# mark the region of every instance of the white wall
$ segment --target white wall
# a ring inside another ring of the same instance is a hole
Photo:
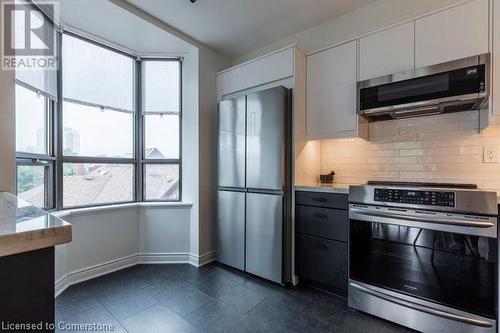
[[[198,234],[199,208],[199,204],[198,200],[199,196],[199,159],[198,152],[199,148],[198,131],[199,121],[198,110],[199,98],[198,75],[198,53],[197,50],[184,58],[183,65],[183,93],[182,138],[182,200],[193,204],[190,217],[190,240],[189,238],[190,253],[197,255],[199,254]]]
[[[200,191],[199,196],[200,209],[199,230],[199,249],[200,255],[205,255],[216,250],[215,236],[216,220],[216,210],[217,204],[216,200],[217,158],[217,96],[216,73],[230,65],[229,59],[222,57],[206,47],[199,47],[199,119],[200,123],[199,132],[199,177],[200,181],[199,186]]]
[[[139,234],[138,229],[139,215],[137,207],[100,212],[79,214],[68,217],[67,221],[72,224],[73,237],[72,242],[67,245],[67,272],[73,272],[88,267],[90,267],[135,254],[138,252],[139,244]]]
[[[190,210],[185,207],[171,207],[167,208],[161,207],[153,208],[149,207],[140,209],[139,230],[139,253],[144,254],[164,253],[173,254],[185,254],[190,252]]]
[[[182,262],[198,263],[190,257],[190,223],[191,205],[185,205],[146,205],[145,206],[133,205],[117,208],[102,208],[95,211],[75,211],[61,218],[72,224],[72,241],[67,244],[56,246],[55,256],[56,272],[56,289],[58,293],[68,285],[118,269],[141,262],[155,262],[159,263]]]
[[[326,48],[334,45],[357,37],[413,18],[420,15],[452,5],[463,2],[465,0],[379,0],[356,10],[293,35],[234,60],[232,64],[237,64],[286,46],[294,43],[307,53]]]

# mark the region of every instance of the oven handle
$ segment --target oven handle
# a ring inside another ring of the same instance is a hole
[[[465,323],[481,327],[489,328],[493,327],[493,324],[487,321],[477,319],[447,312],[427,306],[423,306],[410,301],[404,300],[393,296],[387,295],[371,288],[362,286],[352,282],[350,282],[350,286],[363,292],[382,299],[392,303],[400,305],[419,311],[432,315],[455,321],[459,321]]]
[[[350,212],[355,213],[361,215],[378,217],[398,219],[401,220],[408,220],[420,222],[434,223],[438,224],[458,226],[463,227],[486,228],[494,227],[496,225],[491,222],[469,221],[450,218],[442,218],[436,219],[431,216],[425,217],[421,217],[402,214],[395,213],[391,213],[377,212],[370,209],[354,207],[350,207]]]

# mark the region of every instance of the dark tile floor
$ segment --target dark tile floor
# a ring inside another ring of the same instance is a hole
[[[357,333],[362,332],[377,333],[410,332],[401,327],[348,308],[346,300],[308,288],[285,288],[216,264],[211,264],[198,269],[189,265],[139,265],[70,287],[56,299],[56,321],[61,325],[84,324],[80,327],[66,326],[59,332],[71,332],[68,327],[80,332],[85,331],[96,331],[96,327],[83,325],[113,325],[114,332],[146,333],[165,332],[341,332]]]

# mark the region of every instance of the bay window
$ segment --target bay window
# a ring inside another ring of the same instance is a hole
[[[181,201],[181,59],[141,59],[71,33],[58,33],[60,72],[44,73],[16,73],[16,137],[17,159],[17,192],[19,196],[36,205],[48,209],[60,209],[142,201]]]

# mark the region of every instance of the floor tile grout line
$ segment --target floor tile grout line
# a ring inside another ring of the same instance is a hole
[[[156,304],[153,304],[137,312],[132,314],[121,320],[118,319],[110,310],[106,304],[97,298],[96,297],[97,302],[99,302],[110,315],[128,332],[128,330],[127,330],[122,322],[135,315],[152,307],[156,305],[158,305],[158,300]]]
[[[264,296],[264,299],[257,304],[255,305],[250,309],[246,312],[245,312],[244,316],[246,317],[248,313],[255,309],[258,306],[268,300],[266,299],[268,298],[267,295],[265,298]]]

